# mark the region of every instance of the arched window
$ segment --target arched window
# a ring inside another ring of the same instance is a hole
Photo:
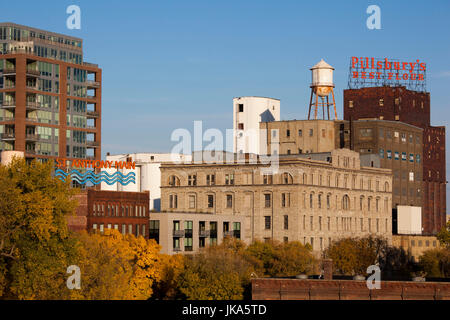
[[[371,209],[371,202],[372,198],[370,197],[368,197],[368,211],[372,210]]]
[[[285,184],[293,184],[293,178],[291,174],[286,172],[284,174],[283,172],[282,179],[282,183]]]
[[[326,200],[327,202],[327,209],[330,209],[331,203],[331,194],[327,194]]]
[[[172,186],[180,186],[180,180],[177,176],[173,175],[169,177],[169,185]]]
[[[350,208],[350,200],[348,195],[344,195],[342,199],[342,209],[345,210],[349,210]]]
[[[318,194],[318,208],[320,209],[321,208],[322,200],[322,194]]]
[[[307,174],[305,173],[303,173],[303,184],[307,184]]]
[[[389,183],[387,182],[385,182],[385,192],[389,192]]]
[[[310,196],[310,207],[312,210],[313,206],[313,193],[311,193]]]
[[[363,206],[364,196],[361,196],[360,199],[360,210],[362,211],[363,210]]]

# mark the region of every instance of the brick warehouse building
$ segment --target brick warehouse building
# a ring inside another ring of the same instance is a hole
[[[423,209],[422,217],[424,234],[435,234],[444,226],[446,217],[446,178],[445,155],[445,126],[430,126],[430,93],[409,90],[402,86],[393,87],[383,86],[381,87],[370,87],[344,90],[344,119],[351,121],[365,119],[374,119],[398,121],[413,125],[423,129],[423,193]]]
[[[78,202],[78,206],[76,211],[76,215],[67,217],[69,228],[74,231],[86,230],[91,231],[95,230],[102,232],[106,229],[115,229],[124,234],[133,234],[136,236],[142,236],[148,239],[149,221],[149,192],[99,191],[101,190],[87,189],[74,197]]]
[[[97,65],[83,61],[83,48],[81,39],[10,23],[0,23],[0,150],[15,150],[24,152],[27,160],[35,159],[44,160],[59,157],[65,157],[71,160],[83,158],[100,159],[101,155],[101,83],[102,72]]]

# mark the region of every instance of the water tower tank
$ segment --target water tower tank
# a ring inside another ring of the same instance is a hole
[[[323,60],[323,59],[310,69],[312,72],[312,82],[311,87],[314,89],[314,93],[319,96],[324,97],[328,95],[331,91],[334,86],[333,79],[333,72],[334,68],[328,64]]]

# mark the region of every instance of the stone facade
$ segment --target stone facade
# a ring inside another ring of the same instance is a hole
[[[162,164],[161,169],[161,207],[163,212],[171,212],[200,213],[243,217],[243,240],[248,243],[257,240],[299,241],[303,243],[310,243],[317,252],[326,248],[330,242],[339,238],[352,236],[379,235],[391,240],[392,226],[391,212],[392,206],[392,178],[391,171],[385,169],[360,167],[359,154],[347,149],[332,150],[329,161],[321,161],[291,157],[280,157],[278,171],[270,174],[270,165],[261,163],[239,162],[223,164],[209,163],[175,164]]]
[[[415,261],[419,261],[420,256],[422,256],[424,252],[428,250],[440,248],[440,243],[435,236],[410,235],[392,235],[392,242],[393,246],[395,246],[399,248],[403,248],[406,252],[409,252]]]

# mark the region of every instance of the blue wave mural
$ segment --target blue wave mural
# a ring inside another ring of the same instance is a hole
[[[117,171],[110,175],[107,171],[102,171],[97,174],[90,170],[86,171],[84,174],[73,168],[70,172],[66,172],[61,169],[56,169],[55,174],[60,180],[64,181],[70,176],[71,180],[79,183],[84,184],[89,181],[95,185],[104,182],[110,185],[115,183],[119,183],[123,185],[127,185],[130,183],[135,183],[135,173],[131,172],[124,176],[121,172]]]

